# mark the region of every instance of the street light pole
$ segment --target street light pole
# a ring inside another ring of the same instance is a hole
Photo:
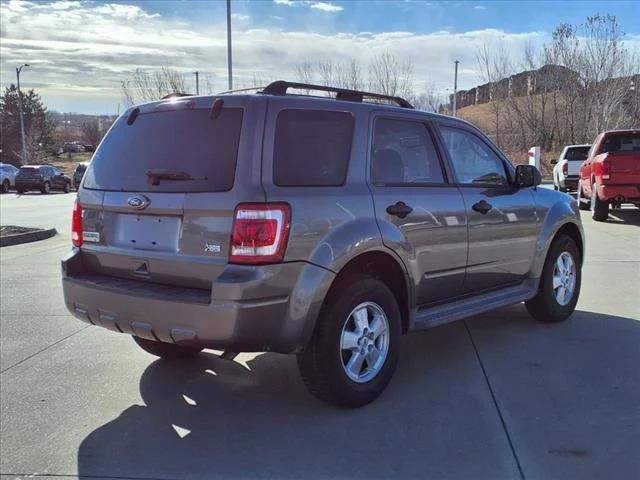
[[[231,0],[226,0],[227,14],[227,46],[228,68],[228,90],[233,90],[232,67],[232,52],[231,21]]]
[[[18,68],[16,68],[18,97],[19,113],[21,129],[22,151],[22,160],[23,164],[29,163],[28,162],[26,151],[26,145],[24,124],[23,113],[22,98],[20,86],[20,76],[21,70],[25,67],[29,67],[29,64],[23,64]]]
[[[200,72],[196,71],[193,73],[195,74],[196,90],[196,95],[199,95],[199,73]]]
[[[453,103],[452,113],[454,118],[455,116],[456,118],[457,108],[457,90],[458,70],[458,66],[459,62],[460,61],[456,60],[454,62],[455,66],[454,81]]]

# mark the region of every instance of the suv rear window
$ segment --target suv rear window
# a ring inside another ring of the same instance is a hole
[[[338,186],[344,184],[351,150],[353,131],[353,118],[350,113],[318,110],[296,110],[290,109],[279,112],[276,124],[273,170],[273,182],[279,186]]]
[[[140,114],[132,125],[128,125],[124,116],[119,119],[96,151],[84,177],[84,188],[117,191],[164,192],[189,192],[226,191],[231,189],[234,181],[243,110],[239,108],[223,108],[218,118],[210,119],[210,109],[174,110]],[[183,172],[191,176],[189,180],[175,180],[161,178],[155,186],[147,174],[148,170],[159,171]]]

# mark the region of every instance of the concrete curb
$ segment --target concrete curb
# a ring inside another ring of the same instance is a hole
[[[54,228],[49,229],[10,235],[0,238],[0,247],[10,246],[33,242],[50,238],[56,235],[58,231]]]

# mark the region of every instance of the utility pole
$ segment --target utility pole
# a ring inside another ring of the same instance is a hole
[[[196,95],[199,95],[199,73],[200,72],[196,71],[193,73],[195,74],[196,90]]]
[[[453,103],[452,113],[454,118],[455,116],[456,118],[457,108],[457,90],[458,70],[458,66],[459,62],[460,61],[456,60],[454,62],[455,66],[454,81]]]
[[[29,163],[27,158],[25,134],[23,114],[22,98],[20,86],[20,76],[21,70],[25,67],[29,67],[29,64],[23,64],[18,68],[16,68],[18,97],[19,113],[21,129],[22,151],[22,163],[25,164]]]
[[[232,63],[232,48],[231,25],[231,0],[226,0],[227,12],[227,46],[228,68],[228,90],[233,90]]]

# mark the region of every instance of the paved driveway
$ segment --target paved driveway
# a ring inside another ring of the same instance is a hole
[[[405,337],[399,369],[388,390],[372,405],[351,412],[327,406],[308,396],[298,376],[294,357],[272,354],[242,354],[232,363],[205,352],[195,362],[172,364],[160,361],[137,348],[129,337],[79,323],[68,315],[62,302],[58,262],[69,246],[68,222],[74,195],[13,197],[1,196],[2,222],[58,227],[62,234],[44,242],[4,248],[0,251],[1,299],[0,348],[0,473],[9,478],[29,475],[143,479],[204,478],[513,479],[638,479],[640,470],[640,210],[624,210],[604,225],[584,217],[588,249],[581,297],[575,315],[562,325],[541,325],[530,319],[521,305]]]

